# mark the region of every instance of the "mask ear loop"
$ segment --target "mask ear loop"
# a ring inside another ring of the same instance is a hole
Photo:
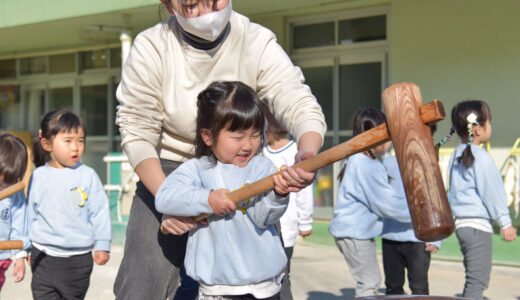
[[[469,114],[466,119],[468,123],[467,125],[468,131],[468,138],[469,136],[468,142],[467,144],[469,145],[473,143],[474,137],[473,130],[475,126],[479,124],[477,120],[477,115],[473,112]]]

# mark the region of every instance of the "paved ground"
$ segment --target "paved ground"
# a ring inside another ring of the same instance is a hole
[[[293,294],[295,300],[336,300],[353,298],[355,284],[352,279],[345,261],[337,249],[329,246],[311,245],[301,242],[296,245],[293,258],[291,276]],[[430,270],[430,290],[432,295],[447,296],[455,296],[460,295],[464,280],[464,271],[461,262],[449,262],[433,260]],[[520,268],[498,266],[494,266],[492,272],[490,286],[484,295],[491,300],[520,300]],[[112,292],[112,286],[123,252],[122,247],[114,246],[112,250],[111,259],[106,266],[95,266],[91,280],[91,285],[86,300],[106,300],[114,299]],[[18,300],[31,299],[30,286],[30,270],[24,281],[17,284],[13,283],[12,268],[8,270],[7,279],[2,291],[2,300]]]

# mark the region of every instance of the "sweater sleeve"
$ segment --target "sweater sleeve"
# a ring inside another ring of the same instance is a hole
[[[91,224],[94,236],[95,244],[94,251],[110,251],[111,234],[111,219],[108,199],[101,182],[96,173],[92,169],[92,179],[87,201],[88,207],[89,223]]]
[[[10,240],[23,240],[23,250],[12,250],[11,254],[16,256],[19,252],[23,251],[27,251],[30,247],[30,242],[28,237],[27,208],[27,200],[25,196],[23,191],[22,191],[12,196],[11,214],[12,212],[11,225]]]
[[[298,230],[301,231],[307,231],[312,230],[312,223],[313,221],[312,214],[313,216],[314,206],[313,187],[314,186],[310,185],[296,193],[294,198],[296,205],[297,210],[297,214]]]
[[[324,136],[326,129],[325,119],[320,106],[311,92],[310,88],[304,84],[304,78],[300,68],[294,66],[290,59],[273,37],[267,44],[263,51],[259,64],[259,71],[257,85],[258,96],[265,101],[277,120],[281,120],[294,138],[298,141],[301,135],[306,132],[316,132]]]
[[[208,202],[209,196],[211,189],[204,188],[201,182],[198,168],[195,158],[182,164],[174,171],[169,175],[161,185],[155,197],[155,206],[159,212],[175,216],[197,216],[204,213],[208,213],[212,214],[213,212]]]
[[[252,203],[247,210],[248,215],[256,226],[260,228],[265,228],[270,225],[275,224],[282,216],[285,212],[289,201],[289,195],[283,196],[277,195],[274,191],[274,189],[253,197]],[[268,158],[262,157],[263,159],[256,160],[255,164],[252,168],[257,174],[255,175],[257,180],[264,178],[276,172],[276,168]]]
[[[367,199],[368,203],[365,203],[374,213],[380,217],[387,218],[391,218],[404,223],[410,223],[411,219],[406,199],[396,193],[389,183],[388,180],[388,175],[385,170],[383,165],[379,162],[375,162],[371,167],[358,168],[358,174],[359,181],[366,196],[363,200]]]
[[[161,131],[163,118],[162,93],[162,66],[159,46],[144,32],[137,36],[131,49],[128,57],[123,67],[121,81],[116,94],[119,104],[117,111],[116,123],[119,127],[122,140],[122,147],[129,159],[130,164],[134,167],[144,160],[150,158],[158,158],[157,148]]]
[[[474,168],[476,184],[476,188],[478,193],[492,220],[495,220],[501,228],[509,227],[512,224],[509,211],[507,205],[507,197],[502,179],[498,169],[490,155],[482,151],[474,161]]]

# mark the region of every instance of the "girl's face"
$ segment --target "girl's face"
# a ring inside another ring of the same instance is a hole
[[[373,148],[372,150],[375,156],[381,156],[383,155],[389,150],[391,143],[390,141],[389,141]]]
[[[229,0],[169,0],[174,10],[182,16],[186,18],[194,18],[202,15],[220,10],[227,7],[229,3]]]
[[[216,143],[208,129],[201,129],[201,135],[206,145],[212,148],[212,151],[217,160],[226,164],[233,164],[239,167],[245,167],[249,161],[257,152],[259,148],[261,140],[261,132],[252,128],[236,131],[228,131],[229,124],[219,132]]]
[[[485,125],[480,125],[476,126],[473,130],[474,134],[474,137],[473,144],[478,145],[482,143],[487,143],[489,140],[491,136],[492,132],[492,127],[490,122],[489,119],[483,124]]]
[[[82,128],[78,128],[77,130],[73,130],[69,132],[61,131],[50,140],[42,138],[41,142],[44,150],[50,152],[51,160],[50,165],[55,168],[74,167],[80,160],[84,151],[85,143],[84,133]]]

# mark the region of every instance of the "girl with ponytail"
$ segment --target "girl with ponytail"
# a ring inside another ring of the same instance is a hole
[[[466,280],[463,293],[463,298],[480,299],[489,282],[492,262],[492,236],[493,232],[492,221],[496,222],[501,229],[505,241],[513,241],[516,237],[516,231],[512,224],[507,205],[507,197],[500,173],[490,155],[483,149],[479,145],[488,141],[492,133],[490,108],[485,102],[477,100],[459,102],[452,110],[452,126],[462,142],[455,150],[450,161],[449,199],[455,221],[456,233],[464,259],[464,265],[466,273]]]

